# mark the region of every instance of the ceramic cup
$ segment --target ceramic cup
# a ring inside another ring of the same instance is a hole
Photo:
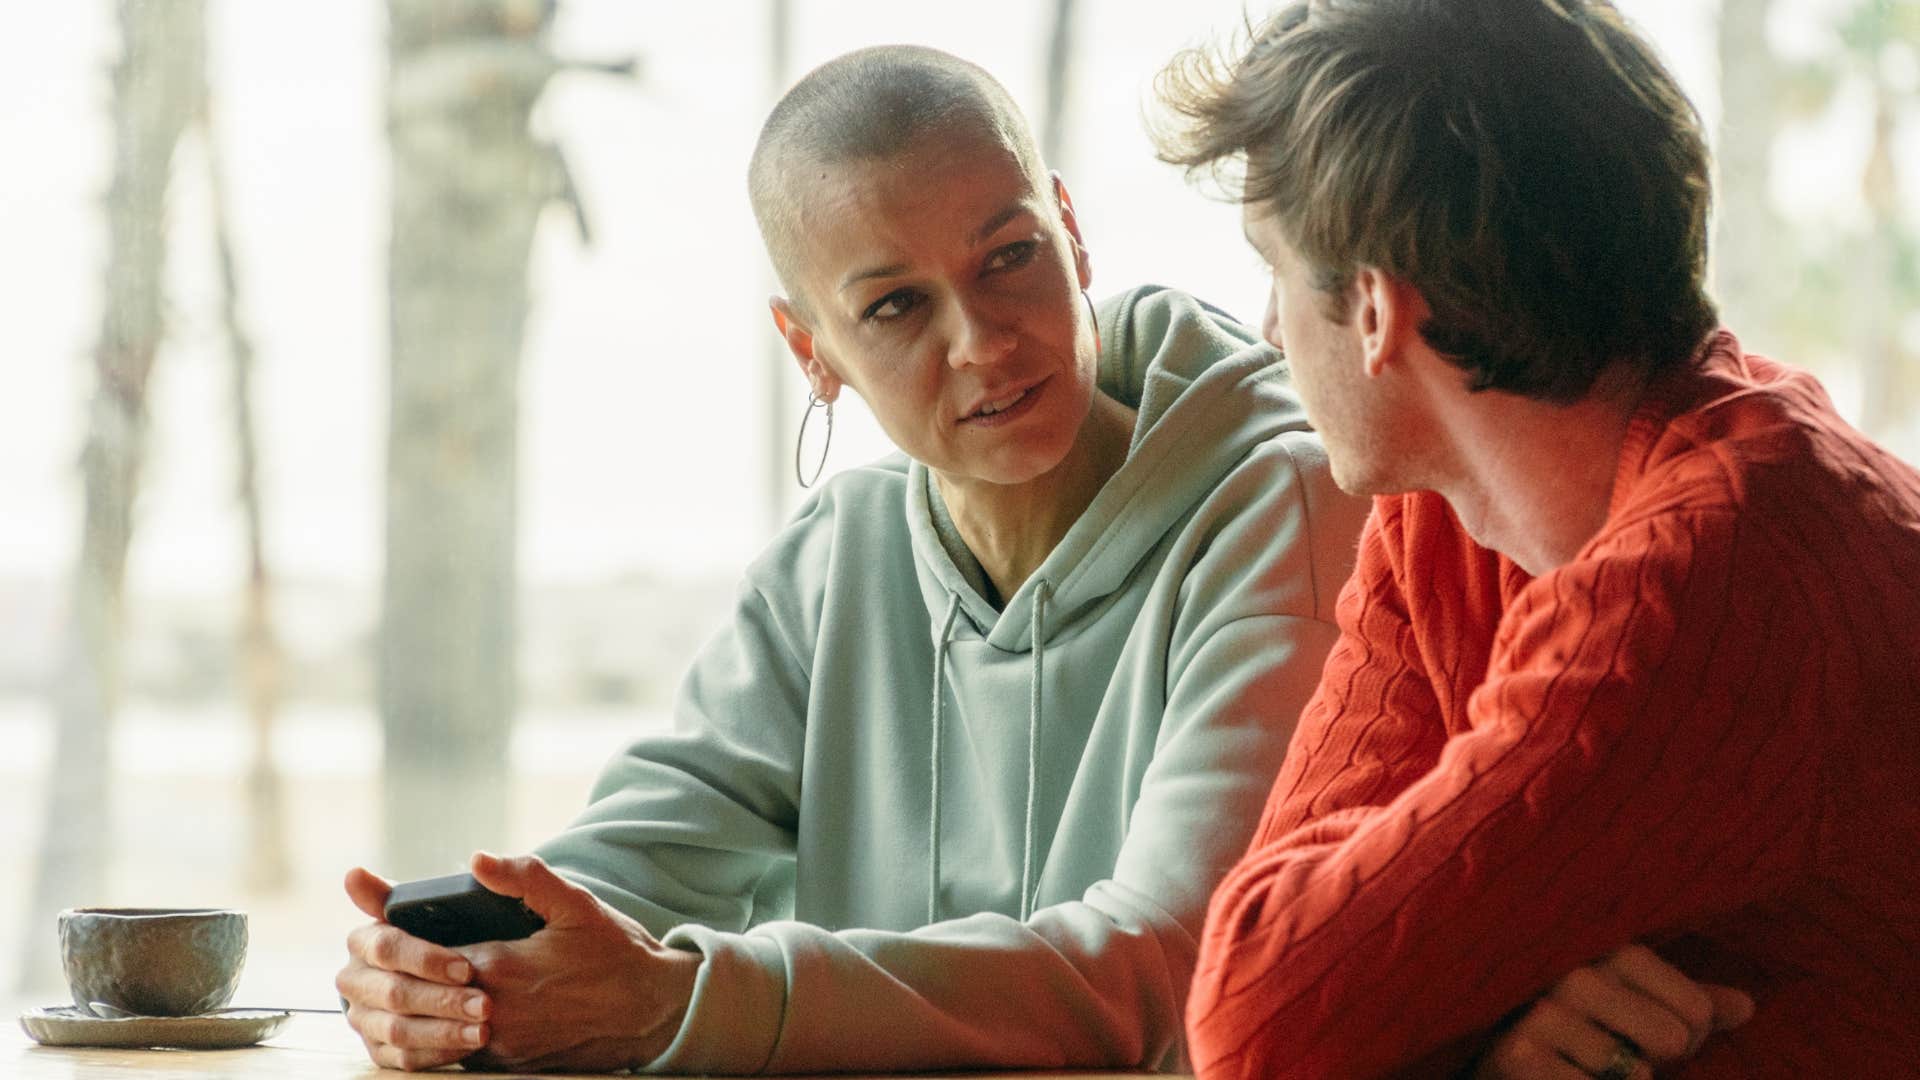
[[[63,911],[58,920],[63,965],[74,1002],[83,1010],[96,1001],[130,1012],[156,1016],[189,1016],[214,1011],[232,1000],[244,963],[248,938],[246,915],[236,910],[201,909],[82,908]]]

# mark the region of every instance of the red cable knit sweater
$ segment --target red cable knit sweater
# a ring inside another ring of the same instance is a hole
[[[1659,379],[1630,424],[1605,526],[1570,563],[1536,579],[1471,540],[1438,495],[1379,498],[1338,611],[1343,635],[1308,706],[1252,847],[1213,899],[1188,1012],[1192,1052],[1201,1077],[1445,1076],[1495,1023],[1567,972],[1639,939],[1696,977],[1748,988],[1759,1008],[1749,1025],[1717,1038],[1679,1073],[1688,1077],[1920,1077],[1920,475],[1845,425],[1811,377],[1741,352],[1722,332],[1700,366]]]

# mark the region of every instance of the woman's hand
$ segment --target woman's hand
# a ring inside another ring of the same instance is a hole
[[[345,889],[356,906],[376,921],[352,930],[347,941],[349,961],[335,979],[347,1021],[364,1042],[372,1062],[383,1067],[413,1071],[436,1068],[463,1059],[485,1044],[490,1003],[484,993],[469,986],[473,976],[471,963],[458,953],[412,936],[384,921],[382,911],[392,884],[360,867],[347,874]]]
[[[382,915],[391,883],[361,868],[347,874],[346,889],[356,906],[376,920],[348,935],[349,962],[336,979],[348,1019],[376,1065],[419,1071],[464,1061],[469,1067],[605,1072],[645,1063],[660,1054],[676,1034],[688,1004],[701,957],[662,946],[642,926],[556,874],[537,856],[504,859],[477,853],[470,867],[476,879],[492,891],[519,898],[547,923],[530,938],[450,949],[428,943],[384,922]]]
[[[475,879],[492,891],[519,898],[546,921],[546,927],[524,940],[480,943],[455,950],[471,962],[476,984],[491,1001],[489,1037],[483,1050],[466,1061],[467,1067],[605,1072],[644,1064],[661,1054],[677,1034],[688,1005],[701,956],[663,946],[637,922],[601,902],[584,888],[560,878],[537,856],[502,858],[478,853],[470,866]]]
[[[1711,1035],[1737,1027],[1752,1017],[1755,1005],[1749,995],[1729,987],[1695,982],[1637,943],[1562,978],[1490,1049],[1475,1074],[1476,1080],[1584,1080],[1593,1076],[1614,1080],[1650,1080],[1656,1067],[1695,1055]]]

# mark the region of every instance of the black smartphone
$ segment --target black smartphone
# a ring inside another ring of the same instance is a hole
[[[501,895],[485,888],[470,874],[465,873],[395,884],[384,906],[384,920],[414,936],[447,947],[457,947],[485,941],[516,940],[530,936],[545,925],[544,920],[516,898]]]

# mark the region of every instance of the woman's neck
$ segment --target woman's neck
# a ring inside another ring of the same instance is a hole
[[[1009,486],[933,473],[942,498],[962,540],[978,560],[1000,599],[1012,596],[1040,566],[1126,458],[1134,428],[1136,411],[1096,391],[1088,415],[1071,450],[1053,470],[1028,482]]]

